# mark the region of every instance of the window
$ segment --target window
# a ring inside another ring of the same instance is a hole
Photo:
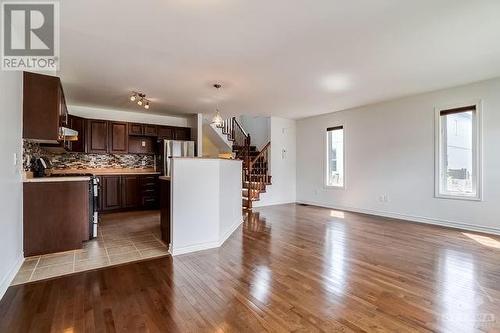
[[[436,169],[436,195],[439,197],[447,197],[479,200],[481,196],[480,134],[480,120],[479,105],[471,105],[457,108],[438,110],[436,115],[438,124],[438,136],[437,149],[438,155],[436,159],[438,164]]]
[[[337,187],[344,187],[344,131],[343,126],[339,126],[335,127],[327,128],[327,150],[326,177],[326,186]]]

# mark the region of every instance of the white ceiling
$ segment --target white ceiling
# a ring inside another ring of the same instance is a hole
[[[251,114],[300,118],[408,95],[500,76],[500,1],[496,0],[282,0],[143,0],[73,0],[61,2],[61,76],[69,104],[117,108],[145,112],[127,100],[131,90],[142,90],[153,102],[150,113],[213,113],[214,91],[210,84],[222,81],[221,108],[227,114]]]

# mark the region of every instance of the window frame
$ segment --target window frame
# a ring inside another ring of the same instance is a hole
[[[323,179],[323,188],[331,190],[345,190],[346,188],[347,173],[346,164],[346,127],[344,123],[340,123],[329,126],[325,128],[324,148]],[[343,133],[343,140],[342,144],[343,150],[343,186],[335,185],[328,185],[329,160],[329,150],[328,133],[329,133],[328,129],[332,128],[336,128],[338,127],[342,127]]]
[[[482,136],[483,129],[482,122],[482,101],[480,100],[470,102],[443,106],[435,108],[435,192],[434,197],[440,199],[447,199],[471,201],[483,201],[483,162],[482,147],[483,143]],[[473,151],[473,164],[477,173],[476,176],[475,183],[476,192],[474,196],[457,194],[442,192],[441,190],[443,179],[441,176],[443,158],[442,145],[443,145],[441,132],[442,122],[441,112],[447,110],[458,109],[475,105],[475,127],[473,124],[473,131],[472,135],[473,141],[472,147]]]

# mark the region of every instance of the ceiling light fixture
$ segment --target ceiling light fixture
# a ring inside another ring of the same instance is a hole
[[[216,98],[216,112],[212,120],[212,124],[216,125],[218,127],[222,126],[223,122],[223,120],[220,114],[218,104],[218,98]],[[221,84],[217,84],[219,83],[213,85],[213,87],[217,89],[217,92],[219,92],[221,87],[222,87]]]
[[[147,110],[149,110],[151,102],[147,99],[146,100],[146,96],[144,93],[132,92],[132,94],[130,97],[130,101],[134,102],[137,101],[137,105],[142,106]]]

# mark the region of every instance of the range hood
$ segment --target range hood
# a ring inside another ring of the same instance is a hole
[[[78,139],[78,131],[65,127],[61,127],[60,129],[60,133],[61,139],[63,139],[65,141],[77,141]]]

